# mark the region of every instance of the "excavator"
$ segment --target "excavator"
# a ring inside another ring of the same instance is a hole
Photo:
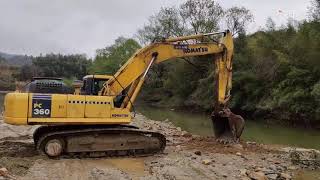
[[[151,68],[155,64],[170,60],[177,60],[189,57],[203,56],[207,55],[209,59],[213,59],[215,66],[215,86],[212,90],[215,94],[213,117],[216,138],[230,136],[228,120],[220,114],[225,109],[230,98],[230,92],[232,85],[232,61],[234,48],[232,34],[228,31],[213,33],[199,34],[179,37],[163,38],[158,39],[138,51],[113,75],[88,75],[84,77],[82,85],[78,85],[79,89],[72,93],[61,93],[62,86],[58,79],[51,79],[46,85],[41,78],[36,79],[35,88],[30,88],[26,91],[18,91],[9,93],[5,96],[4,109],[4,122],[13,125],[41,125],[34,131],[33,138],[36,150],[53,158],[64,156],[114,156],[147,155],[162,152],[166,145],[166,139],[164,135],[158,132],[143,130],[129,124],[134,116],[131,112],[134,103]],[[54,93],[53,88],[60,91]]]

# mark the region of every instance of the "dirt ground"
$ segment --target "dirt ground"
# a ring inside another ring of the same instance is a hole
[[[177,179],[263,179],[290,179],[302,169],[297,165],[293,165],[286,151],[281,151],[282,147],[261,145],[254,142],[242,142],[236,145],[224,145],[217,143],[213,137],[200,137],[181,130],[181,128],[175,126],[169,122],[161,122],[153,121],[140,114],[137,114],[132,124],[144,129],[159,131],[167,136],[167,146],[164,153],[148,157],[129,158],[67,159],[52,160],[44,156],[38,155],[33,146],[32,137],[32,133],[38,127],[32,126],[13,126],[4,124],[0,116],[0,168],[4,168],[8,170],[7,175],[1,176],[1,169],[0,170],[0,179],[51,179],[81,179],[79,180],[93,179],[168,179],[172,180]]]

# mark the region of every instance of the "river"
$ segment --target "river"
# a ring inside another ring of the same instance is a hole
[[[242,136],[245,140],[250,141],[255,141],[260,143],[271,144],[280,144],[285,145],[302,147],[309,148],[320,149],[320,131],[311,130],[295,128],[281,126],[275,125],[267,125],[260,122],[246,121],[246,124],[243,136]],[[137,111],[141,113],[147,117],[154,120],[163,121],[167,119],[172,122],[176,126],[180,127],[185,130],[194,134],[203,135],[213,135],[211,120],[207,114],[176,111],[172,109],[167,109],[150,107],[142,106],[136,106]],[[2,113],[3,107],[4,94],[0,94],[0,110]]]

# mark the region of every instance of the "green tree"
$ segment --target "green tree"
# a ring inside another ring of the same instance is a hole
[[[228,30],[229,29],[233,35],[236,35],[245,31],[246,26],[250,23],[253,22],[253,16],[249,10],[244,7],[233,7],[231,8],[226,10],[225,15],[225,22]]]
[[[320,19],[320,0],[314,0],[312,1],[312,5],[309,9],[309,15],[312,20],[319,21]]]
[[[116,39],[114,44],[105,48],[96,50],[96,56],[90,68],[90,73],[93,74],[114,74],[140,47],[140,46],[136,41],[132,39],[128,39],[121,37],[117,39]]]
[[[44,56],[42,56],[34,57],[32,63],[34,67],[32,67],[28,70],[31,72],[21,72],[24,73],[30,74],[38,76],[55,77],[73,78],[74,77],[78,79],[82,79],[82,77],[86,75],[88,71],[87,68],[91,65],[91,61],[87,59],[85,55],[72,55],[52,54],[48,54]],[[26,67],[21,71],[25,71],[25,68],[29,68],[27,67]]]

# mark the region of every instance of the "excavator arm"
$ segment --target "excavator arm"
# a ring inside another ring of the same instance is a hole
[[[215,62],[217,83],[214,91],[217,92],[217,102],[222,105],[226,103],[230,94],[231,86],[232,68],[233,42],[232,35],[228,32],[202,34],[190,36],[175,38],[164,39],[163,41],[153,43],[150,45],[137,51],[116,73],[113,78],[106,82],[101,90],[101,95],[116,96],[120,94],[125,89],[129,87],[128,95],[131,103],[127,103],[123,104],[123,107],[130,107],[130,104],[133,103],[140,89],[144,81],[145,77],[153,63],[160,63],[169,60],[175,60],[180,58],[200,56],[209,55],[213,55]],[[223,34],[220,42],[213,41],[201,42],[199,40],[207,39],[211,36],[219,34]],[[198,41],[192,44],[188,43],[189,40]]]
[[[227,119],[222,117],[219,115],[226,106],[230,98],[230,93],[232,86],[232,61],[234,48],[232,34],[228,31],[217,33],[211,33],[188,36],[173,38],[163,39],[159,42],[155,42],[137,51],[116,73],[113,77],[104,84],[100,92],[101,95],[112,96],[118,96],[127,88],[126,96],[121,105],[121,108],[126,108],[130,110],[143,84],[147,74],[151,67],[155,63],[160,63],[169,60],[181,59],[182,58],[208,55],[212,55],[215,65],[215,85],[213,91],[215,94],[214,110],[212,118],[215,125],[215,135],[219,137],[229,133],[230,130]],[[221,36],[219,41],[213,40],[212,36],[217,36]]]

